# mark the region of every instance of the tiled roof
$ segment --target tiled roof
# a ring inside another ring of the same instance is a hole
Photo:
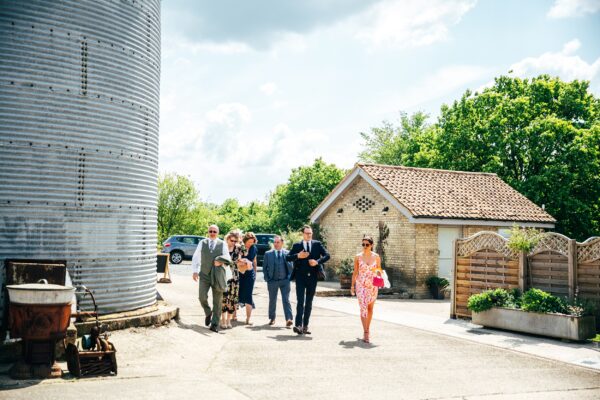
[[[553,217],[503,181],[496,174],[488,173],[467,172],[371,164],[356,164],[400,202],[416,218],[443,218],[552,223],[556,222]]]

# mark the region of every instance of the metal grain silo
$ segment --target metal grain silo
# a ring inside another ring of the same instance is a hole
[[[84,284],[95,292],[102,313],[130,310],[154,304],[156,300],[156,241],[160,52],[160,0],[27,0],[0,0],[0,266],[6,258],[47,259],[64,259],[75,284]]]

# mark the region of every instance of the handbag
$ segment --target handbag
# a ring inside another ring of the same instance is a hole
[[[326,275],[323,264],[319,265],[317,272],[317,281],[325,281],[326,279]]]
[[[391,284],[387,275],[386,271],[384,269],[382,272],[382,277],[384,281],[384,288],[391,288]]]
[[[226,275],[225,273],[225,278],[227,282],[232,279],[233,279],[233,273],[230,266],[226,266],[225,269]]]
[[[375,275],[373,278],[373,284],[375,287],[382,288],[384,287],[384,281],[383,277],[379,276],[380,275]]]

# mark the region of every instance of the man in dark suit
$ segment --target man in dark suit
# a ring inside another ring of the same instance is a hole
[[[312,240],[313,231],[309,225],[305,225],[302,229],[303,237],[302,241],[294,244],[287,256],[286,259],[294,263],[294,268],[293,275],[296,281],[297,309],[294,330],[297,334],[310,334],[308,327],[312,307],[312,303],[316,290],[319,272],[323,273],[322,268],[322,264],[329,260],[330,255],[320,241]]]
[[[275,322],[277,297],[279,290],[281,293],[283,306],[286,323],[286,327],[290,328],[293,324],[292,317],[292,310],[289,298],[291,286],[290,285],[290,279],[293,268],[292,262],[285,260],[289,250],[283,249],[283,240],[280,236],[276,235],[273,243],[274,249],[266,252],[264,256],[263,265],[263,270],[264,278],[267,284],[269,295],[269,305],[268,309],[269,325],[273,325]]]

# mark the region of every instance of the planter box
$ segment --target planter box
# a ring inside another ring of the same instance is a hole
[[[489,310],[472,314],[472,322],[479,325],[496,328],[570,340],[581,341],[595,336],[595,320],[594,316],[577,317],[565,315],[528,312],[520,310],[495,307]]]
[[[341,289],[350,289],[352,282],[352,275],[340,275],[340,285]]]

